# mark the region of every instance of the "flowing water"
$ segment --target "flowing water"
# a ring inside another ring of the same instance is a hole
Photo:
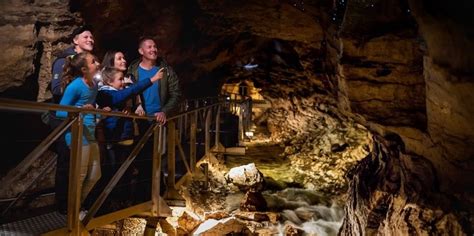
[[[325,235],[332,236],[337,234],[342,224],[343,216],[343,211],[342,204],[338,201],[334,200],[337,196],[332,197],[324,195],[315,191],[296,187],[301,177],[290,169],[290,161],[280,155],[284,149],[277,145],[265,144],[248,144],[245,156],[228,156],[226,159],[226,167],[231,168],[251,163],[255,163],[256,167],[260,170],[265,177],[267,185],[266,190],[263,195],[267,202],[270,211],[280,212],[282,219],[280,224],[273,226],[272,231],[276,232],[280,235],[285,235],[285,229],[289,226],[302,232],[306,235],[316,235],[320,236]],[[234,195],[227,198],[227,205],[232,208],[237,208],[243,195]]]

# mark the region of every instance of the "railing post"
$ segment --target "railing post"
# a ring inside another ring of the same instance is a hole
[[[198,115],[197,110],[190,115],[190,123],[191,121],[190,130],[190,167],[193,173],[194,173],[196,164],[196,139],[197,125],[197,121]]]
[[[215,144],[216,148],[218,148],[220,141],[220,117],[221,105],[217,105],[216,119],[215,132]]]
[[[82,151],[83,121],[79,112],[74,114],[70,114],[70,116],[77,116],[76,120],[71,126],[71,147],[69,179],[68,189],[68,194],[67,225],[68,233],[72,235],[80,235],[80,221],[79,217],[81,201],[81,188],[82,184],[80,181],[81,161]]]
[[[159,203],[160,191],[161,166],[162,140],[163,142],[163,129],[162,125],[158,125],[160,126],[155,127],[154,132],[153,152],[152,181],[152,197],[151,195],[152,203],[152,216],[159,216],[159,210],[160,201]]]
[[[168,131],[167,140],[167,150],[168,154],[167,158],[168,162],[168,166],[167,187],[168,187],[167,192],[167,198],[174,198],[176,194],[175,183],[175,160],[176,154],[175,156],[176,138],[176,125],[174,120],[172,120],[168,122],[167,133]]]
[[[253,102],[251,98],[249,100],[248,98],[247,104],[248,104],[247,108],[248,112],[247,118],[248,122],[248,129],[250,130],[251,127],[250,127],[252,123],[252,102]]]
[[[237,114],[239,118],[238,131],[238,140],[239,146],[242,146],[243,144],[244,137],[244,133],[243,128],[244,130],[243,123],[243,119],[242,106],[240,106],[239,109],[240,110]]]
[[[208,108],[206,116],[205,125],[205,155],[208,157],[210,154],[210,134],[211,116],[211,110],[212,109]]]
[[[178,139],[181,140],[182,140],[183,127],[183,123],[184,119],[183,116],[179,116],[178,121],[178,125],[177,123],[178,129],[178,133],[177,131]],[[182,104],[180,107],[180,112],[183,112],[184,110]]]
[[[184,135],[184,139],[186,139],[188,123],[188,115],[187,113],[184,117],[184,131],[183,129]],[[184,111],[187,112],[189,107],[188,102],[189,101],[185,101],[184,106]]]

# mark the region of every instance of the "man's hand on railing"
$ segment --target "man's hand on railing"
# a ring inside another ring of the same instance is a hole
[[[109,112],[113,110],[109,107],[105,107],[101,109],[108,112]]]
[[[136,114],[140,116],[144,116],[145,114],[145,112],[141,104],[139,105],[138,106],[135,111],[135,115]]]
[[[164,124],[166,123],[166,114],[163,112],[157,112],[156,114],[155,112],[156,121],[163,125]]]

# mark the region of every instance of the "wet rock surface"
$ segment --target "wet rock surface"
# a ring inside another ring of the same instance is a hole
[[[326,227],[332,228],[332,232],[338,231],[342,221],[342,212],[341,203],[321,193],[311,190],[298,188],[268,189],[268,185],[263,188],[263,192],[247,191],[242,192],[240,188],[231,184],[221,185],[219,176],[228,176],[231,170],[248,168],[250,166],[257,166],[255,173],[262,173],[265,178],[265,160],[260,158],[262,154],[257,152],[250,152],[245,155],[252,160],[260,159],[258,163],[247,164],[245,157],[240,160],[245,165],[233,167],[238,162],[237,157],[232,156],[232,169],[221,159],[216,163],[209,164],[210,174],[210,186],[221,186],[216,189],[205,189],[198,183],[202,180],[197,177],[188,183],[183,189],[188,208],[195,212],[200,212],[201,218],[209,220],[199,226],[203,232],[220,232],[215,230],[225,230],[217,234],[233,229],[235,233],[251,233],[259,235],[263,235],[283,233],[287,227],[294,227],[299,232],[314,233]],[[332,226],[324,226],[317,222],[329,222]],[[295,172],[287,168],[285,172]],[[263,171],[259,171],[258,166],[261,166]],[[277,146],[275,150],[283,150]],[[337,235],[331,233],[327,235]]]

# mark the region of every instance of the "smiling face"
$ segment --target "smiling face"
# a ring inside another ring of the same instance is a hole
[[[147,39],[141,43],[139,50],[139,52],[143,59],[151,61],[156,61],[156,60],[158,56],[158,51],[156,45],[154,41],[150,39]]]
[[[109,85],[114,88],[118,90],[119,90],[123,89],[124,85],[124,77],[122,72],[117,72],[119,73],[115,73],[113,77],[114,77],[112,82]]]
[[[91,78],[98,72],[99,64],[96,60],[94,56],[92,54],[88,53],[85,59],[86,61],[85,67],[82,68],[82,71],[85,77],[89,77]]]
[[[119,70],[122,71],[126,71],[127,67],[126,61],[122,52],[116,52],[114,58],[114,67]]]
[[[73,42],[75,45],[75,49],[77,53],[79,53],[85,51],[90,52],[93,50],[94,44],[94,39],[92,33],[89,31],[85,31],[80,34],[76,35],[73,40]]]

